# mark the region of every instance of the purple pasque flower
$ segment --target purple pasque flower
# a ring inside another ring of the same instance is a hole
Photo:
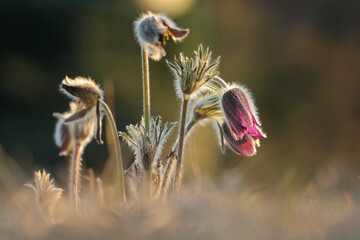
[[[224,92],[221,98],[221,105],[231,133],[232,137],[237,141],[242,140],[245,138],[244,143],[246,143],[252,139],[256,140],[267,137],[262,131],[260,127],[261,125],[257,115],[257,112],[250,93],[245,87],[236,85],[237,86],[232,87]]]
[[[242,139],[235,139],[230,129],[226,123],[223,123],[222,126],[223,135],[226,141],[228,146],[236,153],[240,155],[248,156],[252,156],[256,154],[256,147],[260,147],[260,141],[251,135],[246,133],[247,134],[244,134]]]
[[[154,14],[149,11],[149,12],[141,15],[134,23],[134,30],[136,38],[142,48],[148,52],[150,58],[158,62],[166,53],[163,47],[165,46],[167,40],[171,37],[175,42],[180,41],[188,35],[189,31],[188,29],[184,29],[178,28],[174,22],[164,14]]]

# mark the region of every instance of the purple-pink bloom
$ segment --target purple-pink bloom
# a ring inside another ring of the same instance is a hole
[[[260,122],[258,119],[255,106],[248,90],[242,87],[237,86],[228,90],[222,95],[221,102],[222,108],[229,127],[222,130],[228,130],[228,135],[224,134],[227,138],[227,141],[236,152],[243,155],[252,155],[256,153],[255,147],[257,146],[256,141],[267,136],[262,132]],[[245,148],[242,152],[239,148]]]
[[[226,123],[223,123],[222,128],[223,134],[228,146],[232,148],[234,152],[238,154],[248,156],[252,156],[256,153],[256,149],[259,145],[259,139],[256,139],[249,134],[244,134],[242,139],[235,139],[231,131]]]

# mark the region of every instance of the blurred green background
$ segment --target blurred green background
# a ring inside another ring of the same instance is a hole
[[[168,60],[180,52],[192,56],[199,43],[210,47],[215,56],[222,55],[220,69],[221,75],[227,82],[241,82],[252,90],[259,110],[264,132],[268,135],[255,157],[247,158],[237,156],[228,150],[222,157],[211,127],[199,128],[188,143],[185,173],[188,180],[198,176],[213,178],[215,182],[234,182],[235,189],[245,186],[252,189],[292,193],[311,186],[322,189],[331,189],[354,192],[360,189],[358,176],[360,172],[360,28],[360,1],[311,0],[295,1],[273,0],[173,0],[169,1],[151,0],[122,1],[108,0],[0,0],[0,143],[6,152],[20,164],[30,178],[34,170],[45,168],[59,178],[58,170],[66,167],[65,160],[59,156],[53,138],[55,120],[51,113],[67,111],[68,100],[58,92],[58,86],[64,77],[89,76],[102,84],[105,79],[113,79],[115,86],[116,116],[118,129],[123,131],[128,124],[138,122],[142,113],[142,97],[140,49],[133,36],[133,22],[141,12],[148,9],[169,14],[181,28],[190,28],[190,35],[179,45],[169,41],[166,48]],[[178,119],[179,103],[175,95],[170,72],[163,61],[150,63],[152,115],[162,115],[165,121],[174,121]],[[85,151],[85,167],[94,168],[97,175],[101,172],[108,155],[106,147],[98,145],[93,141]],[[130,152],[125,150],[125,157],[130,158]]]

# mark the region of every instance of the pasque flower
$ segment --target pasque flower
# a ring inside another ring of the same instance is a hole
[[[260,123],[255,106],[250,93],[245,87],[236,85],[223,92],[221,99],[221,104],[228,126],[224,125],[222,126],[225,138],[232,148],[238,153],[242,155],[254,155],[256,151],[255,147],[259,145],[258,139],[264,138],[267,136],[262,132]]]
[[[188,29],[181,29],[177,27],[175,23],[164,14],[154,14],[149,11],[149,12],[141,15],[134,23],[134,30],[137,40],[143,49],[147,51],[149,55],[149,57],[158,62],[166,53],[163,47],[165,46],[167,40],[171,37],[175,41],[180,41],[188,35],[189,31]]]
[[[101,136],[102,124],[102,117],[100,108],[101,102],[103,98],[103,92],[97,84],[92,80],[88,78],[78,77],[72,79],[66,76],[63,80],[60,86],[60,92],[64,93],[68,97],[76,102],[76,107],[75,105],[71,106],[71,115],[67,114],[66,118],[63,115],[64,123],[69,123],[73,121],[81,121],[85,123],[91,120],[96,120],[96,139],[98,143],[102,144]],[[62,129],[64,133],[67,131],[66,127]],[[66,138],[66,133],[63,137]]]
[[[256,147],[259,147],[260,145],[259,139],[257,139],[249,134],[244,134],[243,138],[241,139],[235,139],[231,131],[226,123],[222,123],[222,132],[227,144],[232,150],[238,154],[246,156],[252,156],[256,154]]]

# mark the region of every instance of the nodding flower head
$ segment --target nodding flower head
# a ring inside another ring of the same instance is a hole
[[[63,80],[60,86],[60,92],[64,93],[67,96],[74,100],[78,100],[84,104],[88,106],[95,106],[100,99],[103,99],[103,93],[99,86],[92,80],[89,78],[77,77],[74,79],[72,79],[66,76]]]
[[[222,129],[223,135],[226,141],[228,146],[236,153],[240,155],[248,156],[252,156],[256,154],[256,147],[260,147],[259,139],[257,139],[251,135],[249,134],[244,134],[242,138],[243,139],[238,139],[234,138],[234,136],[226,123],[222,123]]]
[[[232,136],[236,141],[242,140],[248,142],[250,138],[256,140],[256,139],[265,138],[266,136],[262,131],[260,127],[260,122],[258,118],[256,109],[249,91],[245,88],[241,86],[234,86],[229,89],[225,90],[221,98],[221,105],[226,119],[229,125]]]
[[[165,46],[167,40],[171,37],[175,42],[181,40],[187,36],[190,30],[186,29],[181,29],[177,27],[175,23],[164,14],[154,14],[149,11],[149,12],[140,16],[134,23],[134,30],[137,40],[142,48],[148,52],[150,58],[158,62],[166,53],[163,47]]]
[[[70,125],[63,125],[74,121],[79,129],[75,128],[75,139],[81,142],[88,142],[92,137],[88,138],[87,136],[92,135],[92,132],[87,133],[83,132],[87,129],[93,129],[94,123],[97,127],[96,136],[96,140],[101,144],[103,143],[101,139],[102,122],[101,107],[101,103],[103,99],[103,92],[95,82],[89,78],[77,77],[74,80],[66,76],[61,83],[59,91],[63,93],[75,102],[71,103],[69,112],[62,114],[55,113],[54,116],[59,118],[55,133],[55,143],[62,149],[66,150],[59,153],[65,155],[68,153],[67,147],[69,144],[66,137]]]

